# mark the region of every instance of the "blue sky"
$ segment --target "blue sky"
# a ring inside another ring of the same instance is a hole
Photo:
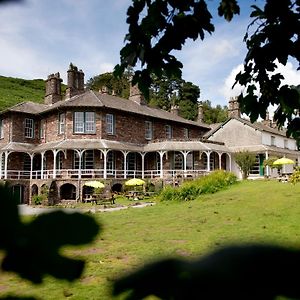
[[[86,80],[95,75],[112,71],[115,64],[119,63],[119,51],[122,47],[124,38],[128,28],[126,21],[126,11],[132,0],[25,0],[23,5],[14,4],[0,6],[0,75],[30,79],[37,78],[45,79],[49,73],[59,72],[66,83],[66,72],[70,61],[84,71]],[[246,52],[245,46],[242,41],[249,19],[249,5],[254,2],[241,0],[242,6],[242,14],[229,23],[214,15],[213,21],[216,26],[215,33],[211,36],[207,35],[204,41],[188,41],[181,52],[176,53],[184,64],[183,75],[184,79],[198,85],[201,91],[200,101],[208,99],[214,104],[226,105],[230,97],[238,94],[239,90],[231,90],[236,72],[241,69],[241,65]],[[296,66],[290,63],[285,67],[280,67],[290,84],[300,84],[300,76],[296,71]],[[219,1],[215,0],[207,0],[209,6],[215,10]],[[260,5],[263,1],[257,0],[255,5]]]

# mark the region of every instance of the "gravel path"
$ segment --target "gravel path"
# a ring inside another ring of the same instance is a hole
[[[63,211],[68,213],[79,212],[89,212],[93,213],[102,212],[109,212],[126,209],[131,208],[143,208],[143,207],[155,205],[155,203],[141,203],[143,204],[139,204],[130,206],[124,206],[108,208],[93,207],[89,209],[69,208],[54,208],[34,207],[26,204],[18,205],[20,215],[38,215],[43,213],[47,213],[59,210],[63,210]]]

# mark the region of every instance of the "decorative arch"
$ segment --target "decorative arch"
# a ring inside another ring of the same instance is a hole
[[[70,183],[64,183],[60,188],[60,199],[67,200],[76,200],[76,186]]]
[[[31,196],[38,195],[38,186],[35,184],[33,184],[31,188]]]

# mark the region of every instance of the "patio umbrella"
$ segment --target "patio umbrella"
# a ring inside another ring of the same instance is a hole
[[[273,165],[277,166],[280,165],[291,164],[295,164],[295,162],[293,160],[283,157],[279,159],[278,159],[273,162]]]
[[[141,179],[135,178],[133,178],[125,182],[125,185],[128,186],[140,186],[145,184],[145,181]]]
[[[88,181],[84,183],[84,186],[87,186],[95,188],[104,188],[105,186],[102,182],[98,181],[94,180],[96,181]]]

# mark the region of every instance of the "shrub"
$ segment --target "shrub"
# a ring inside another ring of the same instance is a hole
[[[164,189],[159,196],[160,201],[171,201],[169,200],[186,201],[193,200],[199,196],[199,195],[204,194],[214,193],[220,190],[225,188],[230,185],[235,183],[237,180],[236,176],[232,173],[223,171],[224,170],[219,170],[213,172],[209,175],[201,177],[195,180],[185,182],[179,187],[174,188],[169,186]]]
[[[299,170],[295,170],[291,176],[289,180],[291,183],[295,185],[296,183],[300,182],[300,170],[298,169]]]
[[[33,195],[32,198],[32,203],[36,205],[40,205],[42,204],[44,199],[43,195]]]

